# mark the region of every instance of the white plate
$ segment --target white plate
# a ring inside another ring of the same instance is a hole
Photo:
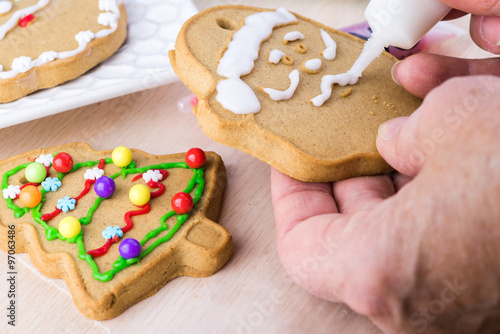
[[[76,79],[56,87],[36,92],[19,100],[5,104],[0,104],[0,128],[6,127],[94,103],[173,82],[177,80],[168,58],[168,50],[173,49],[176,36],[182,25],[186,20],[197,12],[196,8],[190,0],[124,0],[128,13],[128,36],[124,45],[110,58],[87,73]]]

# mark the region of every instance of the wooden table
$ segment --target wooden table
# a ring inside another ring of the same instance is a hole
[[[152,297],[134,306],[117,318],[101,322],[86,319],[75,308],[64,281],[45,278],[33,268],[27,254],[18,255],[18,294],[17,333],[138,333],[361,333],[380,333],[367,318],[356,315],[346,305],[329,303],[309,294],[291,282],[280,265],[276,250],[274,221],[270,195],[270,168],[264,163],[246,154],[214,142],[202,133],[193,114],[180,112],[175,108],[178,99],[190,93],[181,82],[172,84],[76,109],[0,130],[0,160],[33,149],[78,141],[87,142],[97,149],[111,149],[120,145],[138,148],[153,154],[166,154],[185,151],[194,146],[218,152],[225,161],[229,180],[220,223],[233,234],[234,252],[228,264],[215,276],[199,279],[184,277],[173,280]],[[281,6],[336,28],[342,27],[363,21],[363,11],[368,1],[352,0],[279,1],[275,0],[230,0],[222,1],[194,0],[199,9],[222,4],[246,4],[271,8]],[[461,36],[432,48],[433,52],[457,56],[478,57],[489,56],[474,46],[469,36]],[[6,324],[6,281],[3,273],[0,277],[0,332],[11,331]],[[0,273],[6,272],[6,254],[0,253]],[[455,23],[466,29],[468,20],[464,18]]]

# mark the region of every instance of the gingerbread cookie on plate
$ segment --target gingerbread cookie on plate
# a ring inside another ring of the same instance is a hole
[[[0,0],[0,64],[0,102],[10,102],[40,89],[52,87],[79,76],[109,57],[123,44],[127,33],[127,15],[123,0]]]
[[[0,162],[1,193],[0,204],[0,247],[10,255],[27,252],[36,268],[45,276],[65,279],[77,307],[88,318],[100,320],[115,317],[139,301],[152,295],[171,279],[183,275],[199,277],[211,275],[220,270],[230,257],[232,250],[232,237],[225,228],[215,223],[219,216],[226,177],[223,161],[217,154],[194,148],[185,153],[160,156],[153,156],[141,151],[120,147],[112,151],[93,151],[87,144],[77,143],[47,149],[32,151]]]
[[[396,59],[386,52],[371,64],[357,83],[351,86],[333,84],[338,75],[347,72],[360,54],[364,45],[364,41],[283,9],[273,10],[242,6],[219,6],[200,12],[185,23],[177,38],[174,51],[169,54],[173,68],[182,81],[193,91],[199,101],[193,110],[203,131],[210,137],[223,144],[240,149],[268,163],[286,174],[303,181],[333,181],[363,175],[380,174],[391,170],[376,150],[375,141],[379,125],[392,118],[411,114],[422,102],[392,81],[390,71]]]

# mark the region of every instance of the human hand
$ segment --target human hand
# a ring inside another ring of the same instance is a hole
[[[344,302],[356,312],[368,316],[386,333],[480,333],[497,323],[500,312],[500,156],[500,79],[489,76],[451,79],[428,94],[420,108],[409,118],[397,118],[381,127],[376,146],[386,161],[406,176],[398,175],[393,180],[388,175],[356,178],[333,183],[305,183],[294,180],[277,171],[272,170],[272,193],[277,231],[277,249],[284,268],[297,283],[312,293],[327,300]]]
[[[416,54],[397,64],[393,69],[393,76],[395,80],[413,94],[422,98],[435,87],[452,77],[471,75],[495,75],[500,76],[500,58],[482,59],[463,59],[427,54]],[[440,0],[455,9],[446,18],[455,18],[471,12],[470,33],[476,44],[485,50],[495,54],[500,54],[500,0],[481,1],[459,0]]]

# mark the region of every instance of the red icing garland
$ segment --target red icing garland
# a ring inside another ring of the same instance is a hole
[[[78,203],[78,200],[82,198],[84,196],[90,191],[91,185],[95,183],[96,180],[86,179],[84,188],[78,196],[74,198],[72,198],[76,200],[75,207]],[[62,211],[56,207],[54,211],[50,213],[44,214],[40,219],[44,221],[48,221],[58,216]],[[105,160],[101,159],[98,164],[98,168],[103,169],[105,164]]]
[[[147,203],[139,210],[135,210],[126,212],[124,218],[127,225],[121,229],[123,233],[128,231],[133,228],[133,223],[131,217],[145,214],[149,213],[151,210],[149,203]],[[113,238],[107,239],[106,243],[100,248],[89,251],[86,253],[94,257],[99,257],[106,254],[112,244],[118,242],[119,240],[118,236],[115,235]]]
[[[151,211],[150,205],[151,204],[147,203],[138,210],[129,211],[124,215],[124,219],[127,225],[121,229],[124,234],[133,228],[133,223],[131,217],[148,213]],[[91,250],[86,253],[94,257],[99,257],[105,255],[108,251],[112,244],[116,243],[120,240],[116,235],[112,238],[107,239],[105,244],[99,248]],[[166,189],[162,183],[151,180],[146,184],[151,188],[158,188],[158,190],[154,192],[151,192],[151,198],[162,196]],[[164,180],[168,175],[168,171],[160,169],[159,172],[161,173],[162,177],[160,181]],[[143,174],[139,174],[134,177],[131,182],[135,181],[142,177],[144,173]]]

